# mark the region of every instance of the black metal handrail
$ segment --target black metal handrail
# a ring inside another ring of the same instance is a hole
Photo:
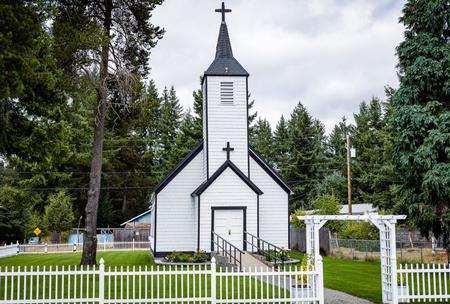
[[[228,258],[230,263],[235,264],[239,267],[239,270],[242,270],[242,255],[244,252],[229,242],[219,235],[213,231],[211,233],[211,239],[213,250],[226,258]]]
[[[283,266],[285,261],[284,257],[279,258],[279,253],[284,251],[282,248],[262,239],[259,237],[252,234],[248,232],[243,232],[246,236],[245,241],[247,244],[251,246],[251,252],[255,252],[271,258],[276,266],[280,260]]]

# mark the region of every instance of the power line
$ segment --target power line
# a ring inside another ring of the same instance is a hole
[[[27,188],[23,188],[11,186],[11,187],[16,188],[20,188],[21,190],[28,191],[46,191],[65,190],[89,190],[89,188],[87,187],[55,187]],[[101,187],[100,190],[113,190],[111,191],[118,190],[129,190],[148,189],[152,189],[155,187],[153,186],[146,187],[142,186],[143,187],[136,186],[138,187]],[[8,187],[3,186],[0,189],[7,189]]]

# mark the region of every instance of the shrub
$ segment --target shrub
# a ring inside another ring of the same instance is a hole
[[[340,236],[341,238],[348,239],[376,240],[379,236],[379,232],[377,228],[369,223],[365,222],[346,222],[341,231]]]
[[[277,262],[289,260],[289,250],[284,248],[279,251],[273,250],[265,250],[263,254],[266,259],[266,261],[270,262],[274,262],[274,258],[276,258]]]
[[[59,233],[66,230],[70,229],[74,220],[74,215],[72,211],[72,205],[70,200],[70,196],[64,192],[59,192],[56,194],[54,194],[49,197],[49,204],[45,208],[44,221],[48,230],[53,232],[54,231]]]
[[[301,209],[296,209],[292,215],[291,216],[291,223],[294,227],[299,228],[305,228],[305,224],[304,221],[298,219],[298,216],[304,216],[305,214],[305,212]]]
[[[175,251],[174,251],[163,259],[167,262],[174,263],[203,263],[208,261],[209,259],[208,255],[204,252],[198,252],[193,255],[183,253]]]
[[[288,249],[282,248],[281,250],[277,252],[277,258],[283,261],[285,261],[289,259],[289,251]]]
[[[317,214],[322,215],[336,215],[340,214],[341,205],[338,199],[335,195],[331,194],[327,194],[325,195],[321,195],[316,198],[315,203],[315,207],[317,211],[316,215]],[[342,221],[329,221],[326,225],[330,230],[332,232],[340,232],[344,224]]]
[[[209,258],[208,254],[202,251],[198,252],[196,252],[193,256],[192,262],[193,261],[195,263],[204,263],[208,261],[209,259]]]

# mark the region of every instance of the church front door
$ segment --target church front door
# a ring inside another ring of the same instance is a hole
[[[243,245],[244,241],[243,237],[244,233],[244,210],[240,209],[219,209],[213,211],[214,221],[214,232],[239,249],[243,251]]]

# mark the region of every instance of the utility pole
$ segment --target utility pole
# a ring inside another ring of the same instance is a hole
[[[351,216],[352,212],[352,198],[351,179],[351,149],[350,138],[349,134],[346,135],[347,145],[347,170],[348,190],[348,212]]]

